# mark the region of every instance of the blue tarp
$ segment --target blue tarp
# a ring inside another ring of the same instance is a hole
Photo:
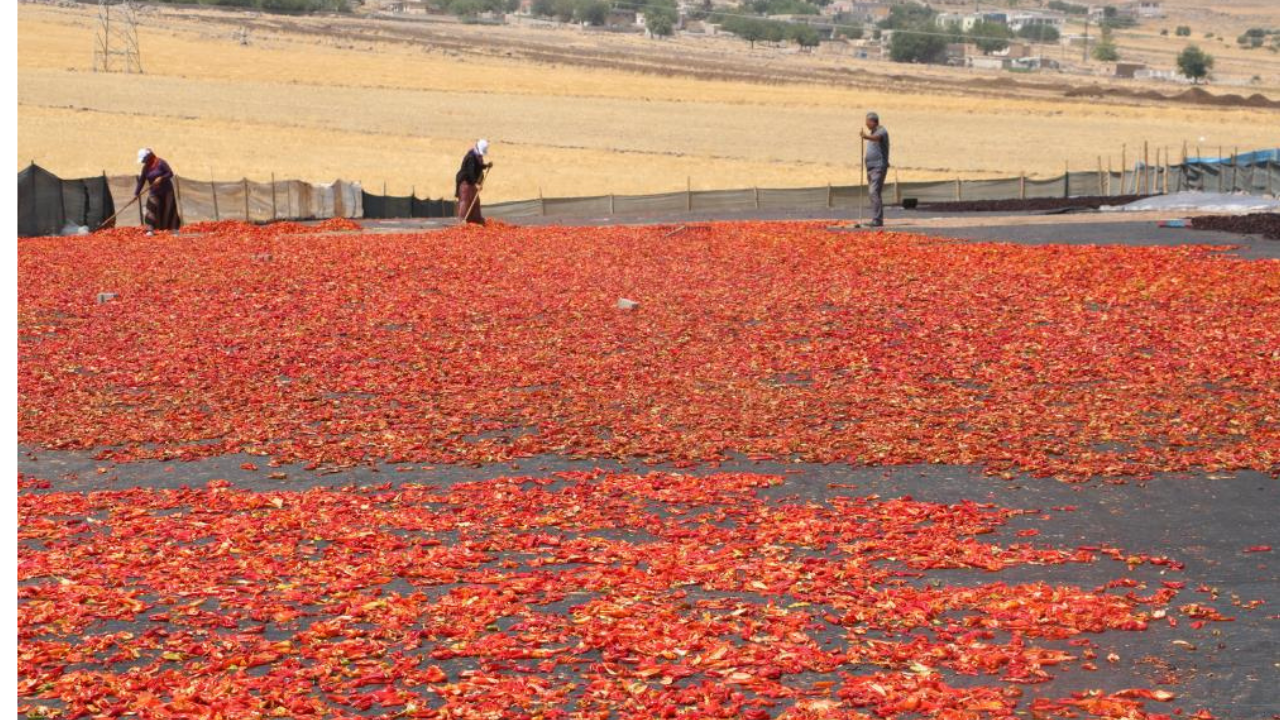
[[[1280,148],[1274,149],[1257,150],[1232,156],[1222,157],[1187,157],[1186,164],[1215,165],[1248,165],[1263,164],[1269,162],[1280,162]]]

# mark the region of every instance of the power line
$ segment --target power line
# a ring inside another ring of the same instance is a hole
[[[117,5],[109,0],[99,0],[97,25],[94,41],[94,70],[104,72],[142,73],[141,57],[137,34],[137,14],[136,5],[128,0]]]

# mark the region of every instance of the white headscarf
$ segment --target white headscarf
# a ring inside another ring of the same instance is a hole
[[[489,142],[485,139],[481,139],[477,141],[475,148],[478,154],[482,156],[486,156],[489,145]]]
[[[152,148],[145,148],[145,147],[138,150],[137,158],[137,162],[141,164],[145,163],[146,159],[153,154]]]

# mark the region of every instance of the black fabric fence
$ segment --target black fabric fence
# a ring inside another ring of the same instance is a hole
[[[115,213],[115,206],[106,176],[64,180],[33,163],[18,174],[18,234],[22,237],[57,235],[82,227],[93,230]]]
[[[441,199],[420,199],[414,196],[397,196],[373,195],[366,192],[362,194],[363,217],[369,219],[413,218],[432,218],[455,217],[457,201]]]

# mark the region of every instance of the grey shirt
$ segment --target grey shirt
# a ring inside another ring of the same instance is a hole
[[[869,168],[889,168],[890,142],[889,135],[883,126],[879,126],[870,134],[874,139],[866,142],[865,166]]]

